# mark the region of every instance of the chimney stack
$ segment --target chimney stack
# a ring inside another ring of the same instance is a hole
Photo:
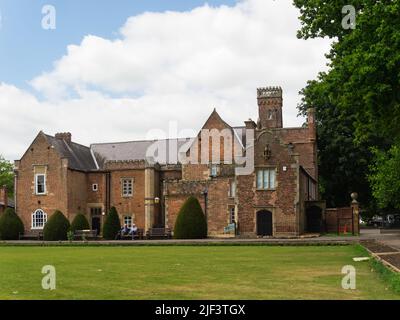
[[[315,108],[309,108],[307,111],[307,124],[309,131],[309,136],[311,141],[315,141],[316,139],[316,133],[315,112]]]
[[[70,144],[72,140],[72,136],[71,133],[67,132],[65,133],[56,133],[55,138],[61,140],[63,140],[69,144]]]
[[[7,188],[6,186],[2,186],[0,189],[0,202],[1,202],[4,204],[5,210],[8,206],[8,195]]]

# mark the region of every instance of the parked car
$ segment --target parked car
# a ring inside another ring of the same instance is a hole
[[[384,219],[384,227],[392,228],[396,227],[400,227],[400,214],[388,214],[390,215],[386,215]]]
[[[378,228],[383,226],[384,220],[382,216],[375,215],[367,220],[367,226],[372,226]]]

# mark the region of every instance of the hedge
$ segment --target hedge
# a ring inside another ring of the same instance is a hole
[[[107,240],[114,240],[116,236],[121,229],[121,225],[118,213],[115,207],[111,207],[110,211],[106,217],[103,228],[103,238]]]
[[[3,240],[18,240],[19,238],[19,234],[24,232],[24,226],[22,221],[12,208],[7,208],[4,212],[0,217],[0,239]]]
[[[175,224],[174,233],[174,239],[200,239],[207,238],[207,224],[205,216],[199,202],[196,197],[190,196],[183,205],[180,210]]]
[[[45,225],[45,226],[43,230],[43,237],[45,241],[58,241],[67,240],[67,232],[68,232],[70,228],[70,224],[68,220],[63,214],[62,212],[57,210],[53,214],[49,219]]]
[[[76,214],[76,216],[71,224],[70,230],[73,232],[74,232],[78,230],[89,230],[90,228],[89,222],[84,214],[79,213],[77,216]]]

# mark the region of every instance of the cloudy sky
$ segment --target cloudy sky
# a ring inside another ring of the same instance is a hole
[[[151,138],[155,135],[188,135],[191,128],[198,130],[214,108],[232,125],[240,125],[249,118],[257,120],[256,88],[264,86],[281,86],[284,91],[284,126],[300,126],[305,120],[297,117],[296,107],[300,99],[298,93],[309,79],[314,79],[319,71],[326,69],[325,53],[329,50],[329,40],[298,40],[295,33],[299,28],[298,13],[289,0],[219,0],[206,2],[191,0],[96,1],[58,0],[51,1],[56,10],[56,30],[41,29],[42,8],[46,1],[0,0],[0,153],[10,160],[19,159],[40,130],[50,134],[68,131],[72,133],[74,141],[84,144]],[[177,128],[169,131],[169,126]]]

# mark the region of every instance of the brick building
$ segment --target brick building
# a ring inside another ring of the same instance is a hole
[[[13,199],[9,197],[7,187],[5,186],[1,187],[0,188],[0,214],[1,214],[8,208],[14,208],[14,201]]]
[[[27,230],[41,229],[51,214],[57,209],[61,210],[71,221],[77,213],[85,213],[93,229],[100,230],[104,220],[104,215],[113,205],[118,209],[122,223],[133,224],[146,230],[154,226],[164,226],[173,229],[179,209],[190,194],[199,199],[206,216],[210,236],[223,236],[225,227],[235,222],[239,236],[294,236],[317,230],[321,223],[321,212],[312,211],[308,214],[308,208],[318,203],[316,149],[316,135],[314,112],[310,109],[306,125],[299,128],[282,128],[283,102],[281,88],[274,87],[257,89],[259,116],[257,123],[251,120],[245,121],[243,126],[233,127],[225,123],[215,109],[195,138],[94,144],[88,147],[72,142],[70,133],[59,133],[53,137],[40,132],[21,159],[15,162],[16,182],[16,211],[21,217]]]

